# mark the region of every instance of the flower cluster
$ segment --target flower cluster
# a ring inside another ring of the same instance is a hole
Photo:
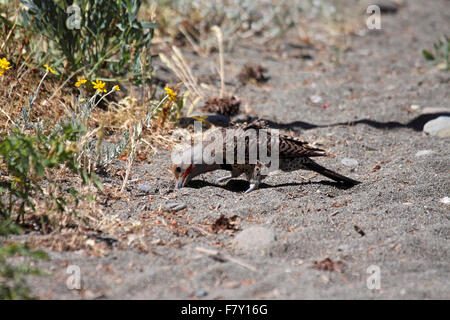
[[[105,82],[104,82],[100,80],[96,80],[95,82],[90,82],[93,84],[93,88],[97,90],[98,91],[106,93],[108,91],[105,88]]]
[[[176,102],[177,95],[176,94],[173,90],[167,87],[165,89],[166,93],[169,98],[170,101],[175,102]]]
[[[93,89],[95,89],[99,92],[101,92],[106,93],[107,91],[105,87],[106,85],[106,83],[100,80],[96,79],[95,81],[91,82],[93,86]],[[87,80],[83,78],[78,78],[75,84],[76,87],[80,87],[81,86],[87,82]],[[118,85],[114,85],[111,91],[120,91],[120,87]]]
[[[4,75],[5,71],[11,68],[10,63],[6,58],[2,58],[1,60],[0,58],[0,77]]]
[[[78,87],[87,82],[87,80],[83,78],[78,78],[76,83],[75,84],[76,87]]]
[[[43,65],[47,70],[47,71],[52,73],[55,74],[56,73],[52,68],[47,65]]]

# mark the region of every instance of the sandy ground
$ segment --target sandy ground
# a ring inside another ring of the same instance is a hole
[[[410,0],[396,15],[382,16],[382,31],[365,30],[346,39],[348,48],[339,55],[339,63],[329,62],[330,50],[308,50],[314,60],[301,59],[296,44],[300,41],[295,38],[279,39],[275,45],[262,46],[247,42],[238,43],[234,51],[226,55],[227,88],[236,94],[253,114],[271,121],[273,126],[296,132],[307,141],[316,142],[335,157],[318,159],[321,164],[363,182],[350,189],[341,189],[327,179],[307,172],[281,173],[267,178],[261,189],[247,195],[242,194],[249,185],[241,178],[219,186],[214,181],[226,172],[206,174],[194,180],[188,188],[172,191],[174,183],[169,172],[170,152],[162,150],[149,161],[135,165],[130,179],[139,179],[129,185],[130,202],[111,201],[105,211],[125,219],[140,219],[143,211],[157,209],[176,203],[187,208],[161,216],[162,225],[153,227],[146,241],[151,249],[148,253],[114,249],[104,257],[89,257],[80,252],[49,252],[52,260],[38,264],[53,275],[47,278],[31,278],[29,282],[35,295],[44,299],[77,299],[81,298],[132,299],[412,299],[450,299],[450,207],[439,201],[449,195],[450,139],[428,136],[421,131],[425,122],[437,116],[423,113],[425,108],[445,108],[450,115],[450,73],[434,70],[421,55],[421,49],[431,48],[436,39],[450,28],[450,6],[447,0],[421,1]],[[243,64],[250,61],[266,66],[270,80],[261,86],[252,85],[240,86],[236,76]],[[67,265],[79,265],[84,290],[67,290]],[[187,54],[197,74],[210,74],[217,57],[206,59]],[[215,232],[209,227],[222,215],[236,221],[235,230]],[[379,267],[380,289],[371,291],[367,284],[369,266]],[[329,258],[336,271],[313,269],[314,264]],[[220,252],[224,259],[215,259],[197,247]],[[351,168],[340,162],[345,158],[356,159],[358,166]],[[150,195],[144,195],[137,189],[143,184],[151,186]],[[420,150],[432,150],[431,155],[415,156]],[[321,96],[321,103],[312,103],[310,96]],[[177,229],[165,226],[176,219]],[[276,46],[288,42],[281,53]],[[120,185],[121,181],[112,179],[108,183]]]

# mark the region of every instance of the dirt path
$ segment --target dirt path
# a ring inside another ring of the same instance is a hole
[[[151,163],[136,165],[130,178],[140,180],[130,185],[130,202],[112,202],[105,211],[125,219],[141,219],[142,211],[157,209],[176,203],[187,208],[160,216],[161,224],[152,228],[150,236],[144,240],[151,249],[147,254],[133,250],[114,250],[105,257],[97,258],[71,252],[51,252],[52,261],[39,264],[54,275],[49,278],[30,279],[34,294],[42,298],[188,299],[192,298],[235,299],[373,298],[378,299],[405,298],[450,298],[450,223],[449,206],[439,201],[449,196],[450,138],[427,136],[422,131],[423,124],[433,116],[423,114],[424,108],[446,108],[450,114],[450,73],[434,71],[421,55],[421,49],[432,47],[436,39],[450,29],[450,8],[447,0],[409,1],[396,15],[382,16],[382,31],[369,31],[347,38],[348,49],[339,55],[339,64],[331,62],[322,50],[312,51],[314,61],[296,58],[295,46],[286,47],[287,57],[263,47],[253,47],[246,43],[238,44],[234,52],[226,55],[229,86],[259,116],[297,132],[306,140],[318,143],[336,157],[320,159],[320,163],[364,183],[347,190],[339,189],[325,178],[310,175],[306,172],[284,173],[267,178],[261,189],[248,195],[241,193],[248,185],[242,180],[232,181],[223,187],[213,183],[223,172],[202,175],[187,188],[172,192],[174,182],[167,171],[170,154],[164,150],[154,156]],[[269,81],[261,86],[248,85],[240,87],[236,75],[248,58],[268,68]],[[79,265],[85,289],[81,293],[66,287],[67,265]],[[381,290],[369,290],[367,286],[369,266],[379,267]],[[222,215],[238,223],[217,234],[209,227]],[[209,73],[211,60],[190,56],[195,72]],[[217,262],[197,247],[215,250],[229,256]],[[137,191],[142,183],[151,186],[150,197]],[[358,163],[353,169],[340,162],[345,158],[355,159]],[[330,272],[312,267],[316,265],[338,269]],[[433,150],[432,154],[416,156],[420,150]],[[311,96],[321,97],[320,103],[311,102]],[[300,175],[311,179],[304,183]],[[295,38],[278,41],[296,42]]]

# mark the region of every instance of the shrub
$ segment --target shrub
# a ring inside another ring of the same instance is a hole
[[[56,68],[61,61],[65,62],[64,71],[77,71],[84,68],[87,78],[97,78],[103,70],[108,70],[115,75],[125,75],[138,82],[145,76],[150,64],[150,57],[147,53],[153,34],[153,29],[158,25],[148,22],[138,21],[137,16],[142,1],[138,0],[79,0],[76,7],[72,6],[75,1],[58,0],[20,0],[28,10],[22,10],[23,23],[25,28],[31,28],[36,32],[44,36],[49,46],[53,61],[50,61]]]
[[[8,258],[18,256],[27,257],[33,259],[42,259],[49,260],[48,256],[45,252],[38,250],[34,251],[29,249],[26,244],[18,244],[14,243],[12,244],[0,245],[0,300],[23,299],[30,299],[30,291],[23,276],[30,275],[46,275],[43,271],[32,267],[26,263],[20,265],[8,263]],[[0,236],[5,236],[12,233],[19,233],[21,229],[9,221],[2,221],[0,218]]]
[[[45,177],[49,184],[53,182],[45,170],[64,165],[73,172],[80,175],[84,183],[93,180],[100,188],[100,183],[95,176],[80,167],[76,157],[77,148],[76,143],[80,135],[86,131],[83,127],[73,127],[69,122],[59,129],[47,136],[39,130],[33,135],[28,135],[16,129],[1,139],[0,144],[0,164],[5,165],[11,180],[0,182],[0,195],[7,195],[8,200],[0,197],[0,219],[9,220],[13,214],[17,213],[16,222],[24,222],[24,216],[28,208],[34,211],[32,198],[43,194],[42,181]],[[59,192],[47,195],[55,208],[59,211],[63,211],[66,203],[65,192]],[[69,194],[75,196],[77,192],[71,188]]]

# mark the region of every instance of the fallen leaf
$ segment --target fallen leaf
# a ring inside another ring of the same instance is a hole
[[[312,267],[314,269],[325,271],[333,271],[342,272],[345,265],[340,261],[334,261],[329,258],[327,258],[319,262],[315,261]]]
[[[342,202],[344,203],[340,204],[336,202],[337,203],[333,203],[332,206],[332,207],[336,207],[337,208],[347,206],[348,203],[346,202]]]
[[[211,226],[211,230],[216,233],[220,231],[229,230],[238,231],[239,229],[238,225],[239,221],[239,218],[236,214],[232,217],[226,217],[226,216],[222,214]]]

